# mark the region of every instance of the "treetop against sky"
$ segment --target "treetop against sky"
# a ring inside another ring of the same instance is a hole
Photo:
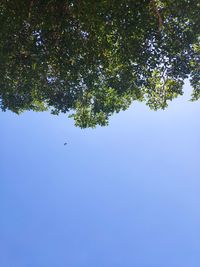
[[[99,125],[106,125],[110,116],[114,113],[127,109],[134,100],[143,101],[152,109],[166,108],[168,101],[182,94],[182,88],[184,80],[189,77],[193,89],[192,100],[197,100],[200,96],[200,4],[199,0],[162,1],[158,0],[96,1],[60,1],[52,0],[11,1],[1,1],[0,7],[0,106],[2,110],[10,110],[17,113],[27,110],[43,111],[49,109],[53,114],[66,113],[75,120],[75,124],[83,128]]]

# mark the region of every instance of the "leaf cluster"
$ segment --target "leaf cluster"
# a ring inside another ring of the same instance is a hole
[[[166,108],[169,101],[183,93],[182,88],[184,79],[190,77],[193,88],[192,100],[200,99],[200,5],[199,0],[110,0],[91,1],[87,0],[31,0],[27,1],[19,0],[2,0],[0,5],[0,106],[2,110],[10,110],[17,113],[27,110],[43,111],[50,110],[53,114],[66,113],[75,120],[75,124],[83,128],[108,124],[109,118],[112,114],[128,108],[134,100],[143,101],[154,110]]]

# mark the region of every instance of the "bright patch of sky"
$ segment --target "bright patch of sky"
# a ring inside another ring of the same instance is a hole
[[[1,125],[0,186],[0,266],[5,267],[140,267],[200,267],[200,169],[199,165],[200,135],[200,126],[199,122],[200,108],[199,102],[189,102],[190,87],[185,85],[186,94],[169,104],[169,108],[164,111],[151,111],[141,103],[136,103],[127,111],[119,113],[112,118],[108,127],[83,130],[73,127],[73,122],[64,115],[54,116],[47,112],[43,113],[27,112],[19,116],[9,112],[0,114]]]

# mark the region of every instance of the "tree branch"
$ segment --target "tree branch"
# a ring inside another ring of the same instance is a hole
[[[151,0],[151,3],[156,14],[158,18],[159,24],[158,28],[160,32],[162,30],[163,24],[163,20],[159,10],[157,4],[155,0]]]

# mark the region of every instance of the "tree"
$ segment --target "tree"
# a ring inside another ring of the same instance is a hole
[[[101,0],[97,1],[83,0],[17,0],[2,0],[0,5],[0,106],[3,111],[8,110],[18,113],[27,110],[41,111],[50,109],[53,114],[66,113],[75,119],[75,124],[83,128],[99,125],[106,125],[110,116],[114,113],[127,109],[134,100],[143,101],[152,109],[166,108],[168,101],[182,94],[183,79],[190,78],[193,89],[192,100],[200,99],[200,0]]]

